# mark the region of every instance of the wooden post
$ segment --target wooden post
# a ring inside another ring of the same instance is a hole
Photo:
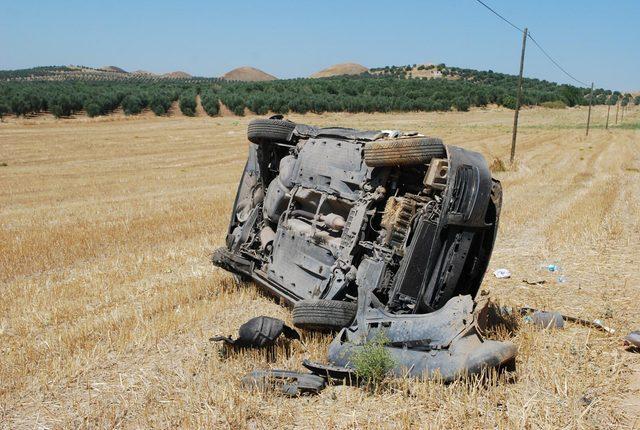
[[[611,105],[610,104],[609,102],[608,104],[607,116],[606,123],[606,127],[604,128],[608,129],[609,118]]]
[[[592,82],[590,95],[589,102],[588,116],[587,121],[586,132],[586,136],[588,136],[590,123],[591,112],[593,97],[594,83]]]
[[[522,86],[523,72],[526,42],[528,31],[525,27],[523,34],[522,48],[521,52],[520,65],[516,106],[514,117],[514,121],[512,137],[511,152],[510,159],[510,163],[513,164],[515,156],[516,141],[519,111],[521,103],[522,91]]]
[[[617,126],[618,120],[618,116],[620,104],[618,101],[616,105],[617,106],[616,109],[616,116],[615,123]]]
[[[621,122],[621,125],[624,118],[624,115],[625,107],[623,104],[622,109],[620,124]]]

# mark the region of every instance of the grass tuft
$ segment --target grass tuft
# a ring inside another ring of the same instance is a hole
[[[388,338],[383,334],[379,333],[376,337],[366,342],[361,350],[354,354],[353,361],[356,371],[356,375],[363,380],[369,385],[373,386],[377,386],[385,379],[396,364],[389,351],[385,347],[389,342]]]

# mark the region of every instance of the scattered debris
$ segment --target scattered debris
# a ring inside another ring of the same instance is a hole
[[[627,346],[629,351],[636,352],[640,352],[640,331],[633,331],[627,335],[624,339],[624,343],[626,347]]]
[[[352,385],[357,384],[359,380],[354,369],[311,361],[307,359],[304,359],[302,365],[313,373],[324,377],[335,382],[341,382],[348,385]]]
[[[546,267],[549,272],[555,272],[559,270],[559,267],[555,264],[550,264],[546,266]]]
[[[290,397],[294,397],[319,394],[327,385],[327,380],[320,376],[309,373],[305,373],[283,370],[255,370],[242,378],[242,383],[246,388],[266,391],[270,389],[276,390],[285,395]]]
[[[498,269],[493,272],[494,276],[499,279],[504,279],[509,278],[511,277],[511,273],[508,269],[502,268],[500,269]]]
[[[607,326],[599,319],[591,321],[583,319],[558,313],[562,318],[563,320],[571,322],[598,329],[611,334],[615,333],[615,329]],[[547,311],[541,311],[537,309],[529,307],[524,307],[520,308],[521,315],[526,315],[530,313],[541,312],[549,312]]]
[[[528,285],[541,285],[546,283],[546,280],[542,279],[539,279],[531,281],[527,279],[524,279],[521,281]]]
[[[525,315],[524,320],[533,324],[538,327],[549,329],[549,328],[564,329],[564,320],[562,315],[558,312],[536,311],[529,315]]]
[[[251,319],[239,327],[239,336],[234,340],[229,336],[217,336],[210,338],[210,341],[222,341],[227,345],[236,348],[255,348],[268,347],[274,345],[278,337],[283,333],[286,338],[299,341],[300,337],[297,331],[287,325],[281,320],[266,316],[259,316]]]

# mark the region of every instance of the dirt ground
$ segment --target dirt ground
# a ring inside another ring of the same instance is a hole
[[[0,428],[353,428],[638,428],[640,355],[623,350],[621,336],[640,327],[637,304],[640,297],[640,109],[626,111],[623,125],[604,130],[605,108],[597,107],[590,136],[584,137],[585,109],[525,110],[521,113],[517,169],[494,173],[504,186],[504,204],[498,240],[489,271],[507,267],[514,275],[502,281],[488,273],[482,289],[501,303],[547,308],[590,319],[599,318],[618,331],[613,335],[571,324],[564,331],[539,331],[524,323],[512,339],[519,348],[515,381],[459,382],[445,386],[435,382],[394,381],[375,392],[353,387],[331,386],[316,397],[288,399],[269,393],[249,393],[240,388],[239,378],[256,367],[300,369],[302,358],[323,359],[330,336],[305,334],[304,344],[294,343],[289,354],[281,347],[274,361],[256,351],[223,359],[208,338],[218,334],[236,334],[239,325],[253,316],[268,315],[291,321],[290,311],[259,292],[255,286],[234,284],[231,276],[208,263],[212,250],[223,243],[228,216],[247,151],[245,135],[248,117],[47,119],[9,120],[0,127]],[[513,111],[490,109],[463,113],[337,114],[292,116],[312,124],[414,130],[444,138],[445,142],[481,151],[489,160],[508,159]],[[553,274],[542,266],[556,264],[561,269]],[[545,284],[529,285],[522,281],[546,280]]]

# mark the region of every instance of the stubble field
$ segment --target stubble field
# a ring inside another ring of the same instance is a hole
[[[522,111],[517,169],[494,173],[504,186],[504,202],[499,235],[489,271],[507,267],[514,276],[502,281],[487,273],[482,290],[501,303],[553,309],[590,319],[600,318],[618,331],[613,335],[570,324],[562,331],[540,331],[523,324],[513,338],[519,349],[516,380],[484,384],[460,382],[445,386],[432,382],[396,381],[375,392],[353,387],[331,386],[316,397],[288,399],[270,393],[244,392],[238,380],[247,372],[258,367],[301,369],[302,358],[323,359],[330,336],[304,335],[304,344],[294,343],[289,354],[281,347],[274,362],[254,351],[223,359],[208,338],[218,334],[237,334],[237,327],[252,316],[269,315],[291,322],[290,311],[259,292],[255,286],[234,284],[231,276],[209,264],[210,251],[223,243],[229,213],[247,150],[245,133],[250,117],[60,119],[38,118],[0,123],[0,383],[0,428],[417,428],[596,428],[640,426],[640,355],[623,350],[621,336],[639,327],[638,306],[640,295],[640,110],[627,110],[623,125],[604,130],[605,107],[594,109],[595,127],[584,137],[585,109]],[[382,129],[401,128],[441,137],[448,143],[480,151],[489,159],[508,159],[512,111],[489,109],[460,113],[358,114],[293,115],[291,119],[313,124]],[[541,266],[556,263],[562,270],[551,274]],[[542,285],[528,285],[525,281],[546,280]]]

